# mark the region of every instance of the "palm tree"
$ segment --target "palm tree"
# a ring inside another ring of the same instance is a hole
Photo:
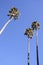
[[[36,48],[37,60],[37,65],[39,65],[39,61],[38,52],[38,30],[40,26],[40,24],[36,21],[32,22],[32,25],[31,25],[34,31],[35,28],[36,32]]]
[[[11,8],[11,10],[9,12],[8,16],[10,16],[9,20],[7,21],[0,31],[0,34],[3,32],[6,27],[11,21],[14,17],[15,20],[18,19],[19,12],[17,8],[13,7],[15,8]]]
[[[33,33],[33,29],[31,28],[27,28],[24,34],[27,35],[28,39],[28,65],[30,65],[30,39],[32,39]]]

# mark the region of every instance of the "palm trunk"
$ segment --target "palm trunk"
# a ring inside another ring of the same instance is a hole
[[[39,65],[39,61],[38,50],[38,29],[36,32],[36,49],[37,61],[37,65]]]
[[[11,21],[13,18],[13,17],[9,19],[5,24],[0,31],[0,34],[3,32],[6,27]]]
[[[28,65],[30,65],[30,37],[28,40]]]

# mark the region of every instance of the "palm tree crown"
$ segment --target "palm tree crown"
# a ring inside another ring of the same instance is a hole
[[[28,36],[28,38],[32,38],[33,34],[33,29],[31,28],[27,28],[24,34]]]
[[[39,29],[40,25],[37,21],[34,21],[31,26],[32,26],[33,30],[35,29],[35,30]]]
[[[9,12],[8,17],[9,15],[11,19],[13,16],[15,20],[16,18],[17,20],[19,13],[18,9],[14,7],[15,8],[11,8],[11,10]]]

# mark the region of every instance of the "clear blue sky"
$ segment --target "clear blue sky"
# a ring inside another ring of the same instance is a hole
[[[19,8],[17,9],[20,11],[20,15],[18,20],[12,20],[8,25],[1,35],[0,36],[0,65],[27,65],[27,50],[28,38],[25,36],[24,35],[25,29],[31,27],[31,23],[35,20],[39,21],[40,25],[39,36],[39,57],[40,65],[43,65],[43,0],[0,0],[0,30],[7,21],[8,19],[9,21],[9,17],[6,15],[8,14],[10,9],[13,7]],[[36,46],[35,45],[36,41],[35,38],[36,40],[35,36],[35,34],[32,39],[30,41],[30,65],[36,65]]]

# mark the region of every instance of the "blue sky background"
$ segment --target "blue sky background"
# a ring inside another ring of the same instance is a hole
[[[24,1],[20,0],[0,0],[0,30],[2,28],[5,23],[9,20],[9,17],[6,15],[8,14],[10,9],[13,7],[19,8],[17,9],[20,11],[20,15],[18,20],[13,20],[11,21],[3,32],[0,36],[0,65],[27,65],[27,50],[28,38],[25,36],[24,35],[25,29],[31,27],[31,23],[36,20],[40,23],[39,38],[39,57],[40,65],[43,65],[43,0],[22,0]],[[36,41],[35,38],[36,40],[35,36],[36,32],[33,37],[30,41],[30,65],[36,65],[36,45],[35,47],[36,43],[35,45]]]

